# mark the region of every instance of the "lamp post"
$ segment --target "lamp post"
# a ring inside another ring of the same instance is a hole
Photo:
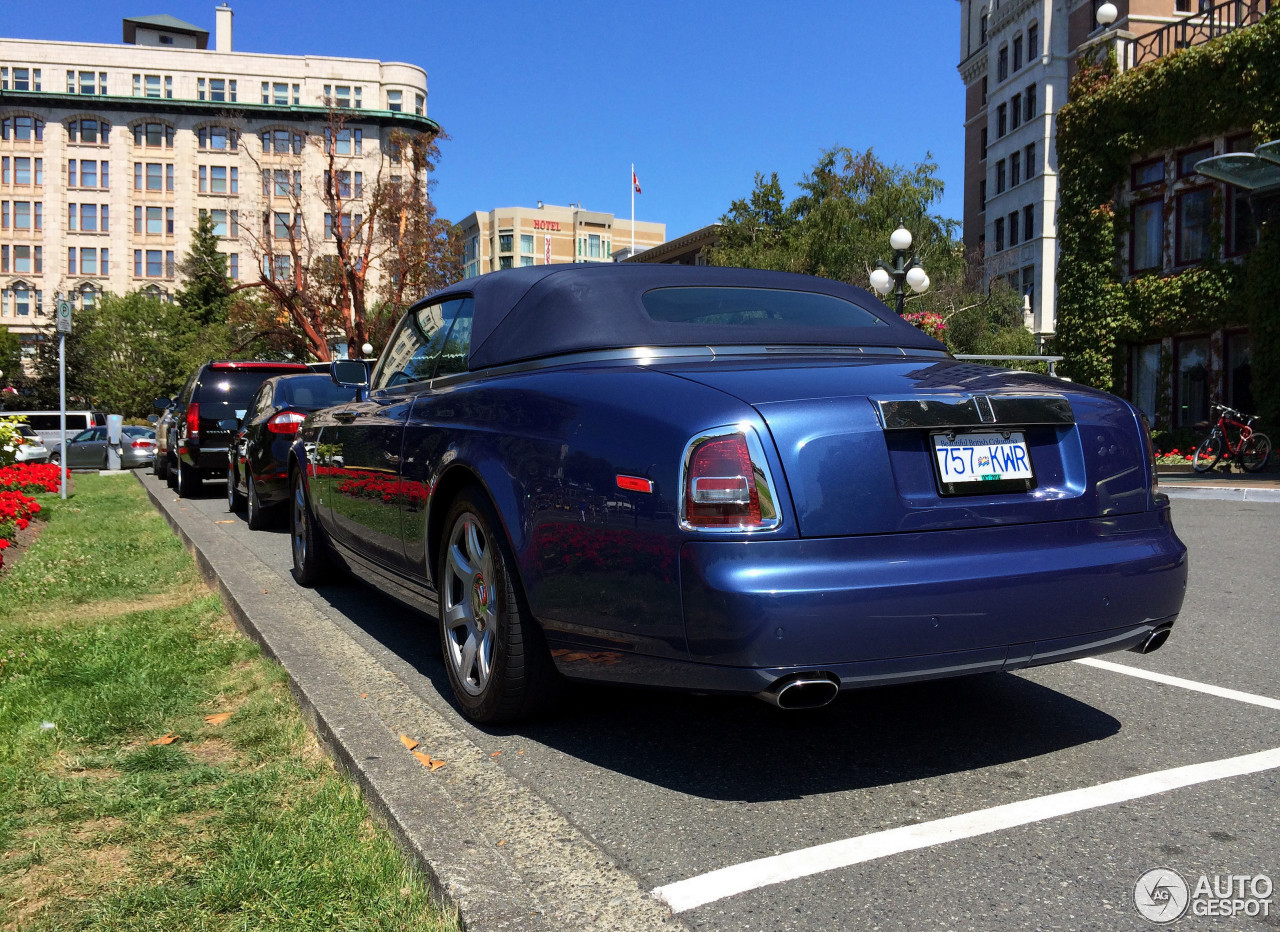
[[[890,244],[894,251],[894,261],[892,265],[879,259],[869,277],[872,288],[883,297],[893,290],[896,300],[896,311],[900,317],[904,310],[906,291],[904,283],[916,293],[923,293],[930,285],[929,277],[915,256],[908,256],[913,242],[912,234],[902,224],[890,235]]]

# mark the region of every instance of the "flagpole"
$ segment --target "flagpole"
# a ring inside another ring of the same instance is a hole
[[[635,174],[634,163],[632,163],[630,184],[631,194],[631,251],[633,256],[635,253],[635,221],[634,217],[635,181]]]

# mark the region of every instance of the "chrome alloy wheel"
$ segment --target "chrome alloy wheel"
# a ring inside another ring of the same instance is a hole
[[[441,590],[446,658],[453,670],[456,681],[467,694],[477,696],[484,692],[492,673],[497,618],[500,610],[491,544],[477,516],[465,511],[456,520],[450,533]]]

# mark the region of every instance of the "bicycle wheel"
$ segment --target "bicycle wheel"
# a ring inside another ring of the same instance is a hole
[[[1199,473],[1207,472],[1215,466],[1221,457],[1223,449],[1222,438],[1216,434],[1212,434],[1202,442],[1196,450],[1193,457],[1193,469]]]
[[[1264,468],[1268,461],[1271,450],[1271,443],[1267,435],[1255,433],[1242,443],[1240,451],[1240,461],[1243,468],[1250,472],[1256,472]]]

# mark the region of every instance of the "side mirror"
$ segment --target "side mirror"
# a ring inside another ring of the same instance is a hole
[[[170,398],[156,398],[153,402],[153,406],[157,411],[162,411],[171,406],[172,402]]]
[[[153,426],[157,423],[159,419],[158,415],[153,414],[153,415],[148,416],[147,421]]]
[[[367,369],[363,360],[343,359],[336,359],[331,364],[331,377],[335,384],[345,387],[351,387],[363,390],[368,387],[368,378]]]
[[[238,418],[224,418],[217,422],[218,429],[233,432],[240,430],[241,423]]]

